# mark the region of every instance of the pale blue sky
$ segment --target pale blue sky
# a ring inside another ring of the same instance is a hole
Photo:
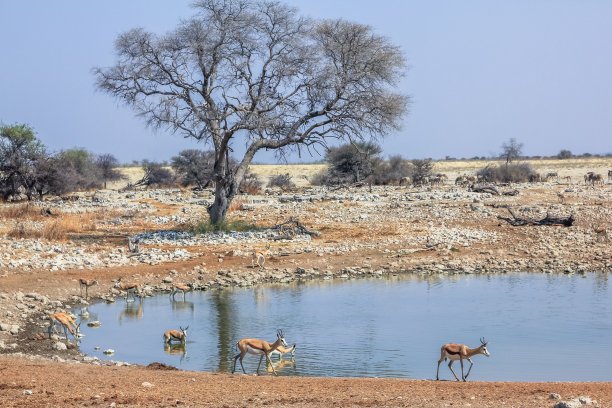
[[[287,0],[305,14],[317,18],[342,18],[370,25],[404,49],[410,68],[400,87],[413,98],[410,114],[405,117],[403,129],[382,142],[385,154],[400,154],[407,158],[471,157],[498,154],[502,143],[512,137],[524,143],[524,153],[532,155],[554,155],[564,148],[576,153],[612,153],[612,0],[409,0],[405,1],[377,0]],[[115,61],[113,43],[119,33],[135,27],[158,33],[170,31],[180,19],[192,15],[191,1],[131,0],[0,0],[0,121],[5,124],[27,123],[34,127],[40,139],[53,151],[81,146],[95,153],[112,153],[122,162],[145,159],[166,161],[185,148],[210,148],[175,135],[149,130],[130,108],[120,105],[108,95],[95,90],[91,67],[112,65]],[[254,161],[273,162],[272,155],[258,154]],[[307,162],[321,159],[306,157]]]

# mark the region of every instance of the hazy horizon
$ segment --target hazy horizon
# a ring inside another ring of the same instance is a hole
[[[553,156],[565,148],[578,155],[585,153],[606,155],[612,151],[612,44],[608,41],[612,36],[612,2],[559,0],[496,2],[482,0],[450,1],[353,1],[291,0],[283,2],[298,7],[301,13],[316,18],[342,18],[371,26],[403,49],[410,67],[399,88],[412,98],[410,113],[404,118],[402,130],[381,141],[385,156],[399,154],[406,158],[489,157],[500,154],[502,143],[513,137],[524,144],[523,154],[530,156]],[[0,50],[3,60],[0,69],[0,122],[6,125],[25,123],[33,127],[41,141],[52,151],[80,147],[95,153],[111,153],[122,163],[144,160],[164,161],[189,148],[207,150],[211,147],[164,131],[153,132],[129,107],[120,104],[110,96],[95,90],[92,67],[115,64],[114,41],[121,32],[138,26],[159,35],[173,29],[181,19],[194,15],[190,0],[166,2],[160,0],[47,2],[40,0],[0,1]],[[313,162],[321,160],[323,156],[291,155],[288,162]],[[254,157],[256,163],[275,163],[273,152],[260,152]],[[245,149],[237,141],[233,147],[238,158]]]

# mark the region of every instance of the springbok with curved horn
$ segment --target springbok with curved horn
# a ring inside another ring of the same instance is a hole
[[[172,290],[170,296],[174,299],[175,294],[179,292],[182,292],[183,298],[184,301],[185,297],[185,293],[188,292],[192,291],[194,288],[194,283],[190,283],[186,285],[178,284],[174,284],[172,288]]]
[[[257,354],[261,355],[257,369],[257,374],[259,374],[259,370],[263,357],[265,356],[268,362],[272,363],[269,355],[281,345],[284,347],[289,347],[285,341],[285,336],[282,330],[277,330],[277,339],[275,342],[271,343],[262,340],[245,338],[241,340],[237,343],[237,348],[241,351],[234,358],[234,364],[232,372],[234,374],[236,366],[236,361],[240,359],[241,366],[244,373],[246,374],[243,364],[243,358],[248,353],[257,355]],[[276,370],[272,367],[274,374],[277,375]]]
[[[81,278],[79,280],[81,295],[82,298],[82,290],[84,286],[86,290],[86,297],[84,298],[88,299],[88,289],[90,286],[99,285],[98,281],[96,280],[88,280]]]
[[[463,381],[465,382],[470,373],[473,363],[471,359],[474,355],[482,354],[488,357],[491,356],[487,349],[487,343],[484,338],[480,338],[481,346],[474,348],[470,348],[465,345],[456,344],[452,343],[446,344],[441,347],[441,357],[438,363],[436,378],[436,380],[439,380],[439,369],[440,363],[448,358],[450,361],[448,365],[449,368],[455,377],[458,382],[459,379],[452,368],[453,361],[459,360],[461,365],[461,372]],[[463,360],[467,360],[471,365],[466,375],[463,374]]]
[[[179,326],[180,330],[181,331],[173,330],[169,330],[165,332],[163,336],[164,338],[164,342],[167,343],[171,343],[172,340],[178,340],[182,343],[186,343],[186,337],[189,326],[188,325],[185,329]]]
[[[116,288],[122,291],[126,291],[126,301],[128,300],[130,292],[131,294],[132,292],[134,299],[137,293],[138,295],[141,300],[142,298],[142,289],[140,284],[138,283],[129,283],[121,282],[122,278],[120,277],[115,283],[114,288]]]

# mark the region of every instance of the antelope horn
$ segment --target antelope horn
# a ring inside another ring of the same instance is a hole
[[[486,342],[483,336],[480,340],[482,345],[486,344]]]

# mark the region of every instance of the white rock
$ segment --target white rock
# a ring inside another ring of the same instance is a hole
[[[147,382],[143,382],[141,385],[144,387],[152,387],[153,385],[151,383]]]
[[[60,351],[67,350],[67,346],[62,342],[57,342],[52,345],[53,349],[56,350]]]

